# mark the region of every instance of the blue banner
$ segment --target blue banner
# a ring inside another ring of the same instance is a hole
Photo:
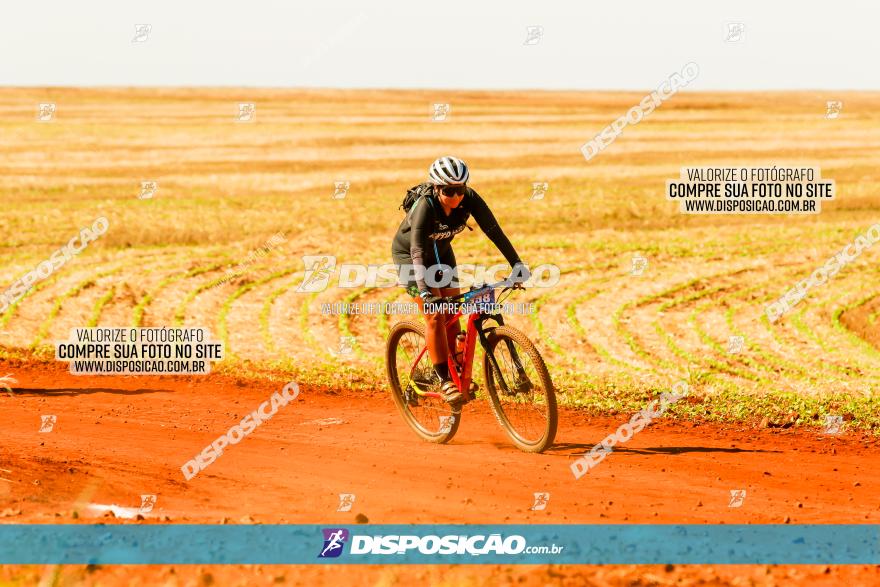
[[[0,564],[549,564],[880,564],[878,525],[417,525],[137,525],[34,524],[28,525],[0,525]]]

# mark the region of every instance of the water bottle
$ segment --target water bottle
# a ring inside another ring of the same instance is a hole
[[[455,345],[455,355],[456,361],[458,365],[463,367],[464,356],[466,336],[464,332],[460,331],[456,336]]]

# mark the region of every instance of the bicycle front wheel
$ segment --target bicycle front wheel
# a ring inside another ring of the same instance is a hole
[[[541,453],[553,444],[557,430],[558,418],[555,391],[548,371],[538,350],[525,334],[507,325],[494,328],[487,334],[488,346],[485,350],[483,365],[487,389],[491,405],[497,420],[516,446],[526,452]]]
[[[422,355],[418,365],[413,368],[416,358],[425,345],[425,328],[423,324],[411,321],[400,321],[391,330],[386,348],[386,367],[393,399],[404,420],[417,435],[426,441],[438,443],[447,443],[452,439],[458,430],[461,418],[461,409],[452,407],[442,399],[435,397],[420,395],[416,389],[440,394],[439,379],[435,377],[432,363],[427,353]]]

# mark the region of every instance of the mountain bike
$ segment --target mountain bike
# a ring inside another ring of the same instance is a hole
[[[499,307],[505,295],[523,286],[503,281],[476,288],[455,296],[441,298],[439,303],[450,304],[455,311],[447,323],[467,314],[464,349],[459,358],[451,347],[448,360],[450,375],[464,397],[464,402],[452,406],[444,401],[440,392],[440,382],[427,351],[424,323],[408,320],[399,322],[391,329],[386,346],[386,366],[393,399],[407,424],[424,440],[437,443],[447,443],[454,437],[460,425],[463,406],[477,398],[478,386],[472,382],[473,366],[477,340],[483,348],[483,368],[486,392],[496,419],[515,445],[525,452],[540,453],[552,445],[557,431],[558,418],[555,392],[552,381],[539,351],[524,333],[504,323]],[[494,290],[503,286],[497,302]]]

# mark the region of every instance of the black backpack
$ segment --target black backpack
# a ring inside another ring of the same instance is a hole
[[[409,212],[419,198],[423,196],[428,196],[433,195],[433,184],[426,182],[413,187],[408,190],[399,208],[403,209],[405,213]],[[434,201],[429,197],[427,199],[433,210],[434,207]],[[470,231],[474,230],[469,224],[465,223],[465,227]],[[438,264],[439,262],[439,254],[438,256]]]
[[[429,195],[433,193],[433,188],[432,184],[426,182],[413,187],[408,190],[404,198],[400,207],[404,210],[405,213],[408,213],[418,199],[419,197]]]

